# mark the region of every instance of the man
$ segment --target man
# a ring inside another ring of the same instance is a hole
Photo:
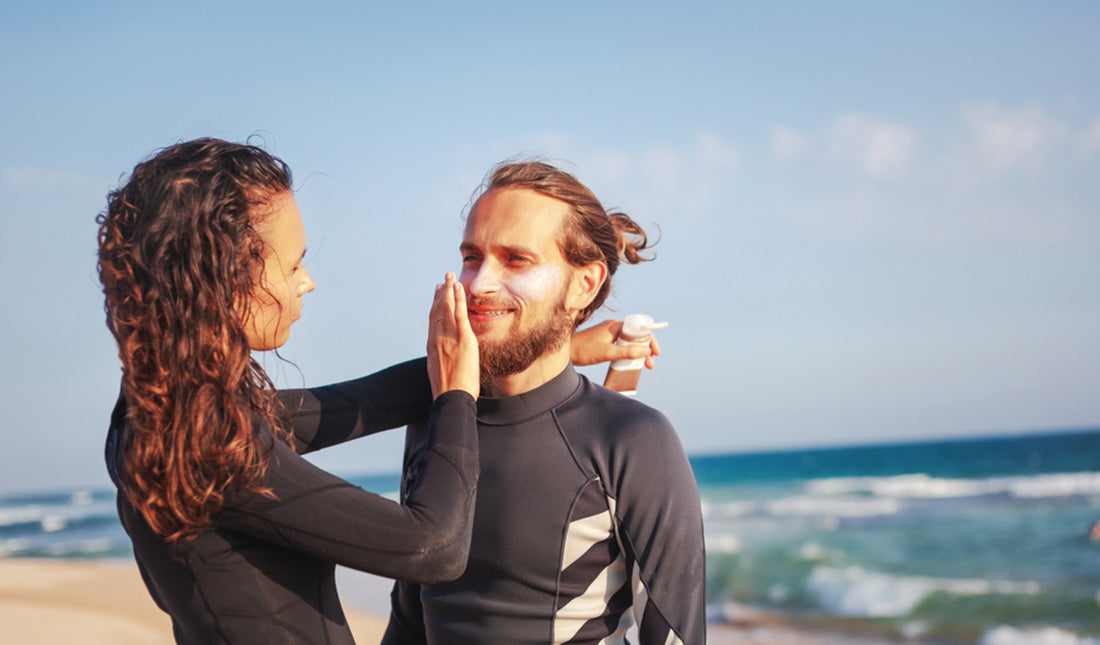
[[[393,611],[383,643],[482,644],[555,643],[624,643],[627,628],[636,621],[641,644],[705,643],[704,554],[700,505],[694,478],[675,432],[665,416],[641,403],[595,385],[575,372],[570,362],[570,334],[603,304],[619,261],[640,262],[646,234],[626,214],[606,212],[592,193],[569,174],[541,162],[498,166],[469,213],[461,247],[469,316],[481,353],[482,386],[478,409],[481,470],[470,560],[464,575],[454,582],[420,586],[397,583],[393,596]],[[407,434],[406,464],[413,463],[427,433],[423,425],[412,425]]]

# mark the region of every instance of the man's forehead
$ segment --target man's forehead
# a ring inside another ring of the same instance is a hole
[[[490,191],[478,199],[467,218],[464,235],[464,243],[493,244],[529,246],[555,242],[558,238],[565,219],[569,213],[568,205],[556,199],[528,189],[507,188]]]

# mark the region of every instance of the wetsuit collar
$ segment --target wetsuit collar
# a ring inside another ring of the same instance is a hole
[[[570,363],[561,373],[546,383],[530,391],[504,398],[478,397],[478,423],[490,425],[511,425],[539,415],[559,405],[573,395],[580,386],[580,377]]]

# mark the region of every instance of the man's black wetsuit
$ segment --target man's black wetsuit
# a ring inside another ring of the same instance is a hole
[[[692,472],[672,426],[663,415],[639,402],[593,384],[570,368],[533,391],[502,399],[478,398],[478,417],[481,471],[469,565],[465,573],[453,582],[419,585],[397,583],[393,595],[394,608],[383,644],[429,643],[435,645],[585,643],[623,643],[627,627],[636,619],[640,644],[705,643],[705,600],[704,551],[700,501]],[[412,491],[427,426],[418,422],[408,429],[406,453],[406,490]]]
[[[212,526],[192,540],[172,546],[150,530],[142,515],[119,493],[119,515],[130,536],[143,579],[158,606],[171,616],[176,642],[196,645],[300,643],[342,645],[354,643],[338,599],[334,578],[334,563],[386,576],[423,582],[437,582],[457,577],[465,567],[478,473],[474,400],[467,392],[445,392],[433,404],[424,360],[405,363],[364,378],[326,387],[281,392],[292,415],[294,450],[265,430],[264,438],[272,447],[270,464],[260,484],[273,490],[276,500],[256,493],[230,491]],[[418,475],[403,506],[367,492],[308,463],[300,454],[419,419],[430,430],[432,454],[415,465]],[[114,410],[107,448],[108,467],[117,486],[125,428],[125,403],[121,400]]]

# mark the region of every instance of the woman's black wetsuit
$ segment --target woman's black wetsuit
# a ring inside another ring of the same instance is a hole
[[[117,499],[120,518],[131,539],[143,579],[156,604],[170,615],[177,644],[303,643],[347,644],[354,643],[338,599],[334,577],[335,564],[414,582],[439,582],[456,578],[464,569],[469,549],[478,470],[476,411],[473,397],[463,391],[446,392],[432,403],[424,360],[401,364],[361,379],[319,388],[281,392],[291,413],[294,450],[264,428],[263,436],[272,446],[267,474],[258,484],[271,489],[275,499],[256,493],[229,491],[211,527],[201,531],[195,539],[172,546],[155,533],[120,491]],[[403,506],[363,490],[310,464],[300,454],[428,417],[434,432],[434,449],[417,465],[417,484]],[[108,468],[117,487],[126,425],[125,403],[121,398],[113,411],[107,446]]]

